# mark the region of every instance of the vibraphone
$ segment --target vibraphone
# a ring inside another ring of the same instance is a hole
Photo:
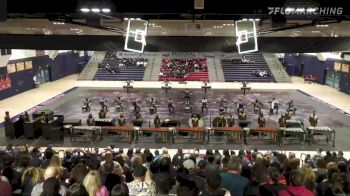
[[[208,142],[207,140],[208,144],[210,140],[210,135],[214,133],[225,133],[228,137],[232,137],[233,139],[237,141],[241,141],[244,135],[242,134],[244,134],[241,128],[239,127],[213,127],[212,130],[214,131],[208,133]]]
[[[102,128],[103,131],[119,133],[127,138],[130,144],[132,141],[132,134],[133,126],[131,125],[126,125],[124,126],[106,126]]]
[[[303,128],[303,122],[302,122],[298,120],[286,120],[286,127],[289,128],[287,127],[296,128]]]
[[[205,140],[205,134],[204,127],[178,127],[175,129],[179,132],[187,132],[194,133],[194,134],[198,140],[203,142],[204,144]]]
[[[76,141],[76,136],[77,138],[78,133],[83,133],[85,136],[85,132],[87,132],[87,136],[90,137],[92,143],[96,138],[94,138],[98,135],[102,136],[101,135],[101,127],[99,126],[74,126],[72,130],[71,141]]]
[[[281,146],[283,142],[283,137],[286,136],[291,136],[296,137],[300,139],[301,142],[302,140],[304,145],[306,137],[306,132],[301,128],[280,128],[279,131],[279,145]]]
[[[308,135],[309,145],[311,145],[311,140],[314,134],[315,135],[325,135],[327,139],[327,143],[331,140],[333,144],[333,147],[335,147],[335,131],[332,129],[328,127],[308,127]]]
[[[114,126],[115,124],[115,120],[113,119],[96,119],[94,120],[95,122],[95,126]]]
[[[260,134],[258,136],[259,140],[261,138],[261,134],[265,134],[269,137],[267,138],[270,139],[274,142],[277,142],[278,136],[278,129],[270,127],[255,127],[257,128],[252,128],[250,129],[250,133],[256,133]]]

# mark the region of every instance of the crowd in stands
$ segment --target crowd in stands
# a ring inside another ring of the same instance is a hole
[[[270,70],[266,71],[267,70],[261,70],[257,69],[259,70],[253,71],[253,75],[254,75],[258,77],[272,77],[272,74]]]
[[[111,73],[117,73],[119,72],[121,67],[127,67],[125,68],[136,67],[146,67],[147,65],[147,59],[143,58],[118,58],[115,53],[106,53],[105,57],[102,63],[98,64],[98,67],[99,69],[107,71]]]
[[[207,61],[206,59],[190,59],[172,58],[164,57],[163,59],[162,57],[162,62],[160,75],[161,77],[182,78],[186,78],[187,74],[195,72],[208,72]]]
[[[303,196],[316,195],[321,196],[344,195],[350,194],[350,175],[348,161],[343,155],[342,151],[324,153],[320,148],[314,156],[307,155],[305,160],[299,160],[294,153],[285,154],[275,151],[259,152],[256,148],[252,151],[248,150],[231,151],[227,150],[219,151],[207,150],[205,154],[200,154],[198,148],[186,154],[180,148],[172,158],[167,149],[155,150],[153,154],[149,149],[130,149],[126,152],[110,146],[101,153],[98,148],[89,151],[80,149],[68,150],[57,154],[50,144],[42,153],[39,146],[32,148],[24,146],[14,148],[9,144],[4,151],[0,151],[0,169],[1,173],[0,182],[0,195],[5,196],[15,195],[50,196],[62,195],[81,196],[118,196],[137,195],[150,196],[154,195],[209,196],[277,195],[283,196],[294,195]]]

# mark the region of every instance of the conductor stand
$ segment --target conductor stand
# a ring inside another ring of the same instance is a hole
[[[250,91],[251,89],[251,87],[247,87],[248,82],[247,81],[243,81],[242,84],[241,91],[243,91],[244,96],[246,93],[246,91]]]
[[[164,86],[160,87],[164,90],[165,90],[166,93],[168,93],[168,90],[172,88],[172,87],[168,85],[171,84],[167,79],[164,81]]]
[[[212,87],[207,84],[210,82],[206,81],[203,81],[203,86],[201,87],[202,91],[203,89],[206,95],[207,90],[210,90],[211,88]]]
[[[132,88],[133,90],[133,86],[130,84],[133,83],[131,80],[127,80],[126,83],[126,85],[122,87],[125,89],[126,89],[127,93],[130,93],[131,91]]]

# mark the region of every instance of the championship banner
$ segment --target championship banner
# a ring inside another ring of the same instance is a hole
[[[21,71],[25,70],[24,62],[18,62],[17,64],[16,62],[17,71]]]
[[[25,61],[25,69],[28,69],[26,70],[31,69],[32,69],[32,61]]]
[[[146,39],[147,31],[148,21],[142,20],[129,19],[128,22],[127,32],[126,33],[125,44],[124,48],[125,50],[139,53],[143,53],[144,49],[144,47],[146,44]]]
[[[7,72],[8,74],[16,72],[16,65],[14,64],[8,64],[7,67]]]

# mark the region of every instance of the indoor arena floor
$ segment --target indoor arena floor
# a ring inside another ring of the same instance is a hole
[[[21,138],[13,140],[6,139],[1,131],[0,145],[5,145],[9,143],[18,144],[45,145],[51,143],[55,146],[62,146],[71,147],[75,146],[88,147],[104,147],[111,144],[116,146],[125,148],[129,147],[158,148],[165,146],[170,149],[183,148],[189,149],[193,148],[208,149],[206,148],[219,149],[249,149],[257,148],[266,150],[270,149],[283,150],[314,150],[319,147],[331,150],[333,149],[350,150],[350,144],[347,139],[350,138],[350,117],[340,111],[321,101],[320,97],[314,98],[308,90],[289,89],[283,88],[279,89],[275,84],[271,84],[271,87],[266,85],[255,89],[252,84],[252,90],[244,96],[238,89],[230,89],[223,86],[221,90],[219,85],[214,89],[208,91],[206,95],[209,103],[209,111],[202,114],[207,126],[211,120],[218,115],[218,109],[219,105],[217,102],[219,98],[224,98],[228,107],[228,113],[232,113],[237,120],[236,103],[240,98],[247,104],[246,107],[248,118],[252,123],[249,127],[256,127],[257,114],[254,114],[252,102],[257,98],[263,103],[263,112],[267,121],[266,126],[276,127],[279,115],[268,115],[268,103],[273,97],[279,100],[281,104],[280,109],[280,113],[285,111],[287,107],[286,103],[293,98],[297,111],[293,119],[304,121],[306,127],[309,126],[308,117],[314,109],[319,117],[319,126],[327,126],[333,128],[336,132],[336,144],[335,148],[325,142],[323,137],[315,138],[321,140],[310,146],[307,144],[300,144],[299,141],[285,141],[283,147],[252,137],[248,139],[248,145],[243,145],[240,141],[232,142],[227,142],[225,137],[219,136],[215,136],[211,139],[210,144],[198,142],[189,136],[177,138],[174,144],[167,144],[155,142],[154,136],[146,137],[142,137],[140,141],[136,143],[129,144],[126,139],[116,135],[112,135],[104,136],[103,140],[92,143],[84,140],[72,142],[68,136],[61,142],[52,142],[41,137],[37,139],[31,140]],[[142,116],[145,122],[143,126],[149,127],[148,123],[153,121],[154,115],[149,114],[147,101],[153,96],[158,102],[158,113],[161,118],[174,118],[180,120],[182,126],[187,126],[191,113],[186,113],[184,108],[183,97],[183,89],[171,89],[168,94],[158,88],[143,87],[133,89],[131,93],[127,93],[121,88],[111,87],[108,85],[93,85],[97,87],[86,87],[89,85],[79,85],[80,87],[75,88],[45,103],[40,105],[40,109],[48,109],[52,110],[57,114],[64,114],[65,119],[81,119],[84,124],[89,113],[81,111],[81,107],[86,96],[93,101],[91,104],[91,112],[96,119],[100,108],[98,101],[101,97],[105,97],[107,101],[107,105],[109,109],[108,118],[117,118],[120,112],[115,109],[116,104],[114,101],[119,96],[124,102],[124,113],[129,123],[134,119],[133,107],[131,103],[134,99],[140,102]],[[201,115],[201,106],[200,101],[205,95],[203,91],[198,89],[191,89],[191,100],[193,104],[193,113],[197,113]],[[167,103],[168,98],[172,98],[175,103],[175,114],[169,115],[166,101]],[[314,88],[323,86],[320,85],[314,85]]]

